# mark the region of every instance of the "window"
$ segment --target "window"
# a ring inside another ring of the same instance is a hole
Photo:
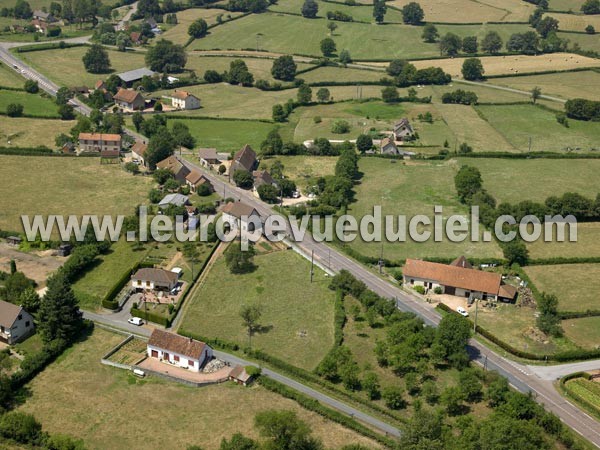
[[[151,356],[155,358],[158,358],[158,351],[156,350],[151,350]]]
[[[26,321],[25,326],[27,329],[30,325],[30,321]]]
[[[188,366],[191,367],[195,367],[195,362],[191,360],[188,360]]]
[[[179,356],[178,355],[174,355],[173,358],[175,362],[179,362],[180,360]]]

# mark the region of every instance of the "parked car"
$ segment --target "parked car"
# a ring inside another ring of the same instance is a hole
[[[293,198],[295,199],[300,198],[300,194],[301,195],[299,191],[294,191],[292,195]]]
[[[457,312],[461,315],[468,318],[469,314],[463,307],[459,306],[458,308],[457,306]]]
[[[136,326],[140,326],[144,324],[143,320],[141,318],[137,317],[132,317],[128,319],[128,323],[129,323]]]

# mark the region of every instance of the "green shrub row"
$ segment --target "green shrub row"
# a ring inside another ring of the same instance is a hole
[[[280,359],[272,356],[260,350],[256,350],[248,348],[241,348],[238,344],[230,342],[217,338],[213,339],[204,337],[195,333],[179,329],[178,334],[204,342],[212,347],[226,351],[237,351],[242,350],[245,355],[256,360],[266,363],[283,374],[300,380],[320,386],[331,392],[350,401],[360,404],[385,416],[400,422],[405,422],[404,418],[357,395],[341,390],[337,386],[306,370],[299,368]]]
[[[215,117],[207,116],[194,116],[178,115],[174,116],[164,115],[167,119],[180,120],[203,120],[226,121],[233,121],[252,122],[273,123],[273,120],[263,119],[236,118]]]
[[[579,264],[600,263],[600,257],[554,257],[552,258],[546,258],[529,260],[527,264],[532,266],[536,265],[551,265],[574,264]]]
[[[389,448],[395,448],[396,442],[392,439],[384,436],[363,425],[352,418],[345,415],[340,412],[325,406],[318,401],[283,384],[270,378],[263,376],[259,376],[257,381],[261,386],[286,398],[293,400],[305,409],[316,413],[329,420],[337,423],[362,435],[376,441]]]
[[[27,45],[15,48],[18,53],[49,50],[52,49],[63,49],[77,47],[85,46],[88,44],[82,43],[68,43],[64,41],[58,42],[50,42],[42,44],[36,45]]]
[[[520,153],[500,152],[474,152],[461,155],[461,158],[487,158],[494,159],[492,158],[501,159],[596,159],[600,158],[600,154],[596,153],[559,153],[543,151],[537,152],[524,152]],[[448,157],[452,157],[450,154]]]
[[[558,314],[561,320],[573,319],[591,317],[596,317],[600,316],[600,310],[591,310],[589,309],[585,311],[559,311]]]
[[[171,325],[171,317],[167,317],[159,314],[154,313],[150,311],[145,311],[136,307],[132,307],[130,312],[133,317],[138,317],[150,322],[152,322],[163,326],[167,328]]]
[[[53,152],[50,148],[43,146],[38,147],[0,147],[0,154],[6,155],[27,156],[51,156],[58,155]]]
[[[24,88],[12,87],[4,86],[0,86],[0,90],[16,91],[25,92],[25,90]]]
[[[582,378],[586,380],[590,380],[591,376],[585,372],[577,372],[568,375],[562,378],[559,383],[562,390],[571,397],[583,405],[590,410],[594,412],[600,417],[600,406],[590,401],[584,397],[573,391],[569,389],[567,385],[567,381],[578,378]]]
[[[488,79],[494,79],[515,77],[519,77],[550,74],[561,73],[578,72],[590,70],[590,68],[579,67],[579,68],[568,69],[564,70],[549,70],[539,71],[527,72],[512,74],[507,74],[489,75],[485,77]]]

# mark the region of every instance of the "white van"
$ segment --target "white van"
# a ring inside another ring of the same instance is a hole
[[[457,306],[457,312],[461,315],[468,318],[469,314],[463,307],[459,306],[458,308]]]

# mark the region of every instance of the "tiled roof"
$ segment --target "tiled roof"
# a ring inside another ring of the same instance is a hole
[[[205,343],[188,338],[172,333],[157,329],[154,329],[147,345],[159,348],[166,351],[182,355],[195,360],[199,360],[201,357],[203,352],[206,347]]]
[[[231,215],[235,217],[240,218],[243,216],[249,217],[255,213],[259,215],[255,208],[251,206],[241,202],[230,202],[224,206],[222,211]]]
[[[0,325],[6,328],[11,328],[19,315],[23,309],[21,306],[18,306],[8,302],[0,300]]]
[[[141,268],[132,276],[132,280],[152,281],[160,283],[165,283],[170,284],[177,281],[178,277],[176,273],[164,269],[156,268]]]
[[[114,95],[114,99],[119,101],[123,101],[127,103],[133,103],[139,95],[140,98],[142,96],[141,95],[138,91],[134,90],[119,88],[118,92]]]
[[[117,134],[94,133],[79,133],[79,140],[96,140],[110,142],[121,142],[121,135]]]
[[[407,259],[403,269],[403,273],[405,277],[412,277],[435,281],[442,285],[497,295],[499,291],[501,283],[501,276],[496,273],[486,272],[478,270],[412,259]]]

